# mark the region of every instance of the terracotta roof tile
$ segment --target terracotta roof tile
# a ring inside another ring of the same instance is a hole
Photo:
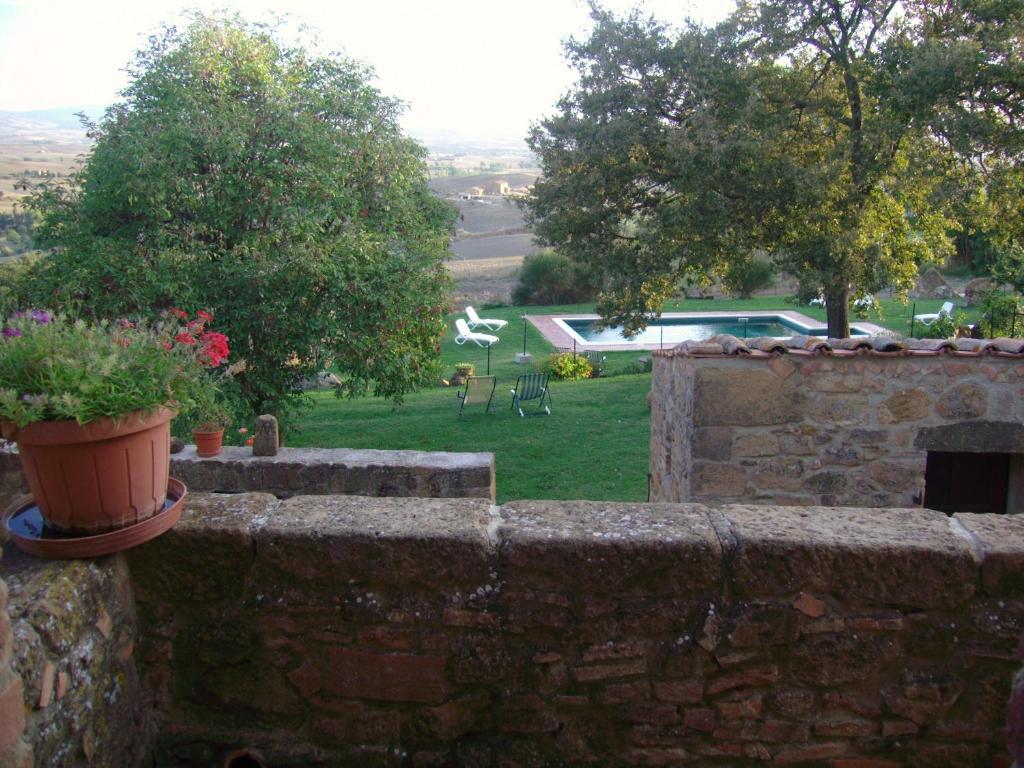
[[[993,355],[1003,357],[1024,358],[1024,339],[999,338],[990,340],[968,339],[903,339],[892,336],[865,336],[842,339],[827,339],[809,336],[794,336],[787,338],[759,337],[742,340],[734,336],[721,334],[704,341],[687,341],[667,350],[658,350],[651,353],[657,357],[694,356],[738,356],[769,357],[783,354],[806,355],[831,355],[842,356],[867,355],[879,357],[908,356],[932,356],[950,354],[966,357]]]

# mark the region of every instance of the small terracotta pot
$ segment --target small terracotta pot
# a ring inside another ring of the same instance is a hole
[[[116,419],[105,418],[82,425],[74,421],[37,422],[18,429],[6,423],[4,432],[17,442],[21,464],[33,497],[47,525],[66,533],[93,534],[118,529],[144,521],[162,509],[167,492],[169,476],[170,421],[176,413],[166,408],[147,413],[140,411],[126,414]]]
[[[223,443],[224,429],[212,431],[205,431],[193,430],[193,435],[195,442],[198,456],[203,458],[212,457],[218,455],[222,452]]]

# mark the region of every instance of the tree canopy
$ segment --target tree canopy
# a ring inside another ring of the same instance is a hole
[[[950,233],[994,204],[986,185],[1008,191],[1014,184],[991,181],[1002,173],[1014,177],[1021,151],[1022,39],[1024,4],[1021,0],[898,3],[893,0],[762,0],[741,3],[731,18],[711,29],[688,23],[677,31],[635,12],[623,19],[592,5],[595,26],[589,40],[568,42],[567,54],[579,73],[578,85],[560,101],[558,112],[534,127],[528,141],[545,169],[527,209],[540,238],[595,270],[604,288],[597,308],[607,320],[637,331],[681,283],[723,274],[728,265],[765,251],[799,280],[801,297],[827,296],[829,335],[849,335],[849,300],[889,285],[906,292],[920,263],[941,258],[952,248]]]
[[[428,192],[423,148],[402,134],[398,121],[401,103],[380,94],[370,83],[372,72],[363,65],[282,42],[272,28],[249,24],[237,17],[197,15],[186,29],[167,28],[137,54],[123,98],[88,128],[95,145],[70,185],[48,184],[29,203],[39,217],[38,244],[53,250],[21,280],[17,296],[26,303],[71,305],[94,316],[153,315],[172,306],[209,309],[247,369],[237,380],[241,398],[253,412],[288,410],[301,380],[330,363],[341,372],[346,392],[373,391],[397,398],[435,375],[438,343],[445,330],[448,282],[442,263],[455,212]]]

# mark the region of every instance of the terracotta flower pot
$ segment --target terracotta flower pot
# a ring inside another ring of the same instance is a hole
[[[224,428],[219,430],[207,431],[193,430],[193,437],[195,441],[198,457],[211,457],[221,454],[223,443]]]
[[[146,520],[162,509],[167,493],[169,474],[170,422],[175,413],[167,408],[148,412],[137,411],[115,419],[105,418],[80,426],[74,421],[35,422],[17,430],[6,424],[4,433],[17,442],[21,463],[33,497],[48,525],[68,533],[91,534],[118,529]]]

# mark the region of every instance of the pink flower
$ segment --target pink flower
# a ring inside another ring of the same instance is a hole
[[[205,321],[210,322],[214,320],[213,315],[203,310],[198,310],[196,313],[197,317]]]
[[[174,337],[176,341],[182,344],[189,345],[194,345],[197,343],[195,337],[190,334],[186,332],[181,332]]]
[[[184,311],[179,308],[175,307],[170,310],[171,314],[180,319],[188,319],[189,315]]]

